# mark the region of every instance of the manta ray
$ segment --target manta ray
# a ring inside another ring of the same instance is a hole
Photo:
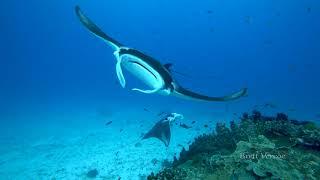
[[[145,54],[135,49],[127,47],[123,45],[119,42],[106,34],[93,22],[82,12],[79,6],[76,6],[75,9],[76,14],[82,24],[92,33],[103,40],[114,49],[114,55],[116,59],[116,73],[120,83],[123,88],[125,87],[126,83],[123,73],[122,68],[127,70],[147,85],[151,89],[142,89],[134,88],[131,90],[137,91],[148,94],[156,93],[164,95],[173,95],[178,97],[182,97],[195,100],[214,101],[227,101],[234,100],[246,95],[247,91],[247,88],[244,88],[236,92],[229,95],[218,97],[207,96],[194,92],[182,87],[174,78],[170,70],[171,64],[162,64],[157,60],[152,57]]]
[[[171,136],[171,126],[170,126],[173,121],[177,119],[183,119],[183,115],[176,113],[171,113],[167,115],[159,121],[144,135],[142,139],[155,138],[159,139],[161,141],[165,144],[166,147],[168,147],[170,142]]]

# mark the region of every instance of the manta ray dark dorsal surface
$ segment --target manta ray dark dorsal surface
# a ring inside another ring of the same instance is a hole
[[[170,121],[166,120],[166,118],[161,120],[154,125],[151,130],[150,130],[144,135],[142,139],[155,138],[159,139],[161,141],[165,144],[166,147],[168,147],[170,142],[171,136],[171,134]]]
[[[228,101],[235,100],[247,95],[247,88],[244,88],[236,92],[229,95],[218,97],[209,96],[200,94],[187,89],[179,85],[170,72],[170,64],[163,65],[155,59],[137,50],[130,48],[124,47],[117,41],[109,36],[105,33],[82,12],[79,6],[75,6],[75,11],[77,16],[83,25],[92,33],[98,37],[102,39],[108,44],[115,50],[114,54],[117,60],[116,69],[117,75],[121,85],[124,89],[126,83],[122,72],[122,68],[123,64],[131,65],[134,64],[134,66],[126,66],[127,70],[131,70],[131,73],[138,76],[142,80],[154,89],[148,90],[143,90],[136,88],[131,89],[148,94],[157,93],[165,95],[173,95],[184,98],[196,100],[211,101]]]

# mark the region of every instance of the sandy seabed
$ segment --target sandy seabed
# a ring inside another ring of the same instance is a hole
[[[180,152],[183,147],[188,148],[188,144],[190,144],[197,135],[210,131],[214,127],[208,128],[203,128],[204,120],[198,119],[191,129],[184,129],[175,124],[172,125],[171,144],[167,147],[160,141],[154,138],[144,140],[140,140],[142,135],[148,131],[159,119],[153,115],[146,117],[145,113],[140,115],[132,112],[120,113],[109,118],[82,116],[77,117],[71,116],[63,116],[64,119],[75,118],[80,122],[66,123],[63,120],[53,124],[48,124],[44,123],[32,128],[26,126],[24,134],[16,129],[12,128],[10,135],[0,137],[0,179],[62,179],[87,179],[87,172],[95,169],[99,172],[95,179],[144,179],[152,172],[158,172],[163,166],[165,160],[172,160],[174,156]],[[183,123],[190,124],[194,119],[182,119]],[[36,138],[27,138],[31,135],[37,134]],[[112,120],[111,124],[105,126],[105,123]],[[143,115],[143,119],[136,120]],[[95,120],[89,121],[90,118]],[[152,119],[148,121],[144,119]]]

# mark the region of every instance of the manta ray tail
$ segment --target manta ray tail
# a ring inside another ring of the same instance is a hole
[[[239,91],[226,96],[218,97],[213,97],[199,94],[186,89],[180,86],[176,86],[174,91],[175,95],[187,98],[189,98],[197,100],[212,101],[228,101],[235,100],[239,98],[247,95],[247,88],[244,88]]]
[[[83,25],[91,32],[95,35],[107,42],[108,44],[112,46],[114,50],[117,50],[122,46],[121,43],[118,42],[104,33],[99,27],[95,24],[86,16],[84,14],[81,10],[79,6],[76,6],[75,9],[76,14]]]

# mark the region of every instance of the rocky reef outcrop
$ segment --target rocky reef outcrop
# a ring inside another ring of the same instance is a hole
[[[290,120],[287,115],[280,113],[273,117],[263,116],[259,111],[254,111],[250,114],[244,113],[239,123],[231,121],[229,128],[224,124],[218,123],[214,132],[199,136],[189,147],[188,151],[184,149],[181,152],[179,158],[175,158],[170,168],[167,168],[157,174],[152,174],[148,176],[149,180],[175,179],[179,180],[184,179],[188,180],[203,179],[282,179],[320,179],[320,128],[316,126],[313,122]]]

